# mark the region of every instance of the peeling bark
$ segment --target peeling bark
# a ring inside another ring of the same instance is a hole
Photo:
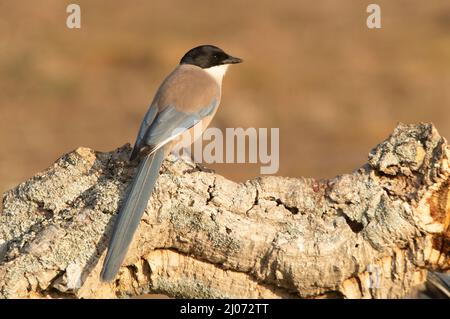
[[[193,164],[169,156],[164,163],[154,192],[116,281],[112,283],[100,283],[99,274],[116,213],[135,169],[127,160],[131,150],[129,144],[106,154],[81,147],[63,156],[51,167],[3,195],[3,211],[0,215],[0,298],[39,298],[43,297],[84,298],[122,297],[154,292],[176,297],[211,298],[312,298],[334,297],[353,298],[397,298],[407,295],[411,288],[426,281],[427,270],[450,271],[450,186],[449,147],[431,124],[406,125],[400,124],[389,138],[371,151],[367,164],[352,173],[327,180],[267,176],[241,183],[235,183],[215,174],[203,172],[187,172]]]

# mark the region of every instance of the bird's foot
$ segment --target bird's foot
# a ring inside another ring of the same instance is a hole
[[[215,170],[208,168],[201,164],[197,163],[195,163],[195,167],[186,170],[182,173],[188,173],[188,174],[196,172],[214,173],[215,173]]]

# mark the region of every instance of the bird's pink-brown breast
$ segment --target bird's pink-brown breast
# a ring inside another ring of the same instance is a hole
[[[197,66],[189,65],[182,65],[175,69],[168,77],[162,85],[159,92],[170,92],[170,94],[161,94],[155,97],[156,102],[160,110],[172,105],[176,106],[177,110],[190,113],[197,112],[203,108],[207,107],[214,103],[218,106],[221,98],[221,89],[216,80]],[[166,155],[181,141],[188,139],[192,142],[200,136],[210,123],[218,107],[215,107],[213,113],[206,116],[198,123],[171,141],[166,149]]]
[[[179,65],[167,78],[161,86],[155,99],[159,109],[161,110],[169,106],[176,106],[177,110],[189,113],[198,111],[203,108],[208,107],[215,99],[217,104],[220,103],[221,91],[217,81],[199,67],[191,65]]]

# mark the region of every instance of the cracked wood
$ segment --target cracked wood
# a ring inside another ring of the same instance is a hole
[[[450,242],[449,149],[445,141],[431,124],[406,125],[401,123],[389,137],[370,152],[367,164],[351,173],[328,180],[267,176],[241,183],[235,183],[215,174],[192,170],[193,165],[170,156],[165,161],[154,192],[117,279],[113,284],[99,282],[99,274],[115,215],[136,168],[127,162],[130,150],[129,144],[106,154],[81,147],[61,157],[49,168],[4,194],[3,211],[0,216],[0,297],[42,297],[91,298],[118,297],[157,292],[177,297],[288,298],[312,298],[333,297],[356,298],[389,298],[405,296],[411,288],[425,280],[427,270],[448,271]]]

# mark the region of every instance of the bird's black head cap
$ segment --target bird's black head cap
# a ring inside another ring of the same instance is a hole
[[[202,68],[209,68],[215,66],[226,64],[232,64],[241,63],[242,59],[231,56],[226,53],[221,49],[215,46],[211,45],[202,45],[194,48],[188,51],[181,59],[180,64],[190,64],[198,66]]]

